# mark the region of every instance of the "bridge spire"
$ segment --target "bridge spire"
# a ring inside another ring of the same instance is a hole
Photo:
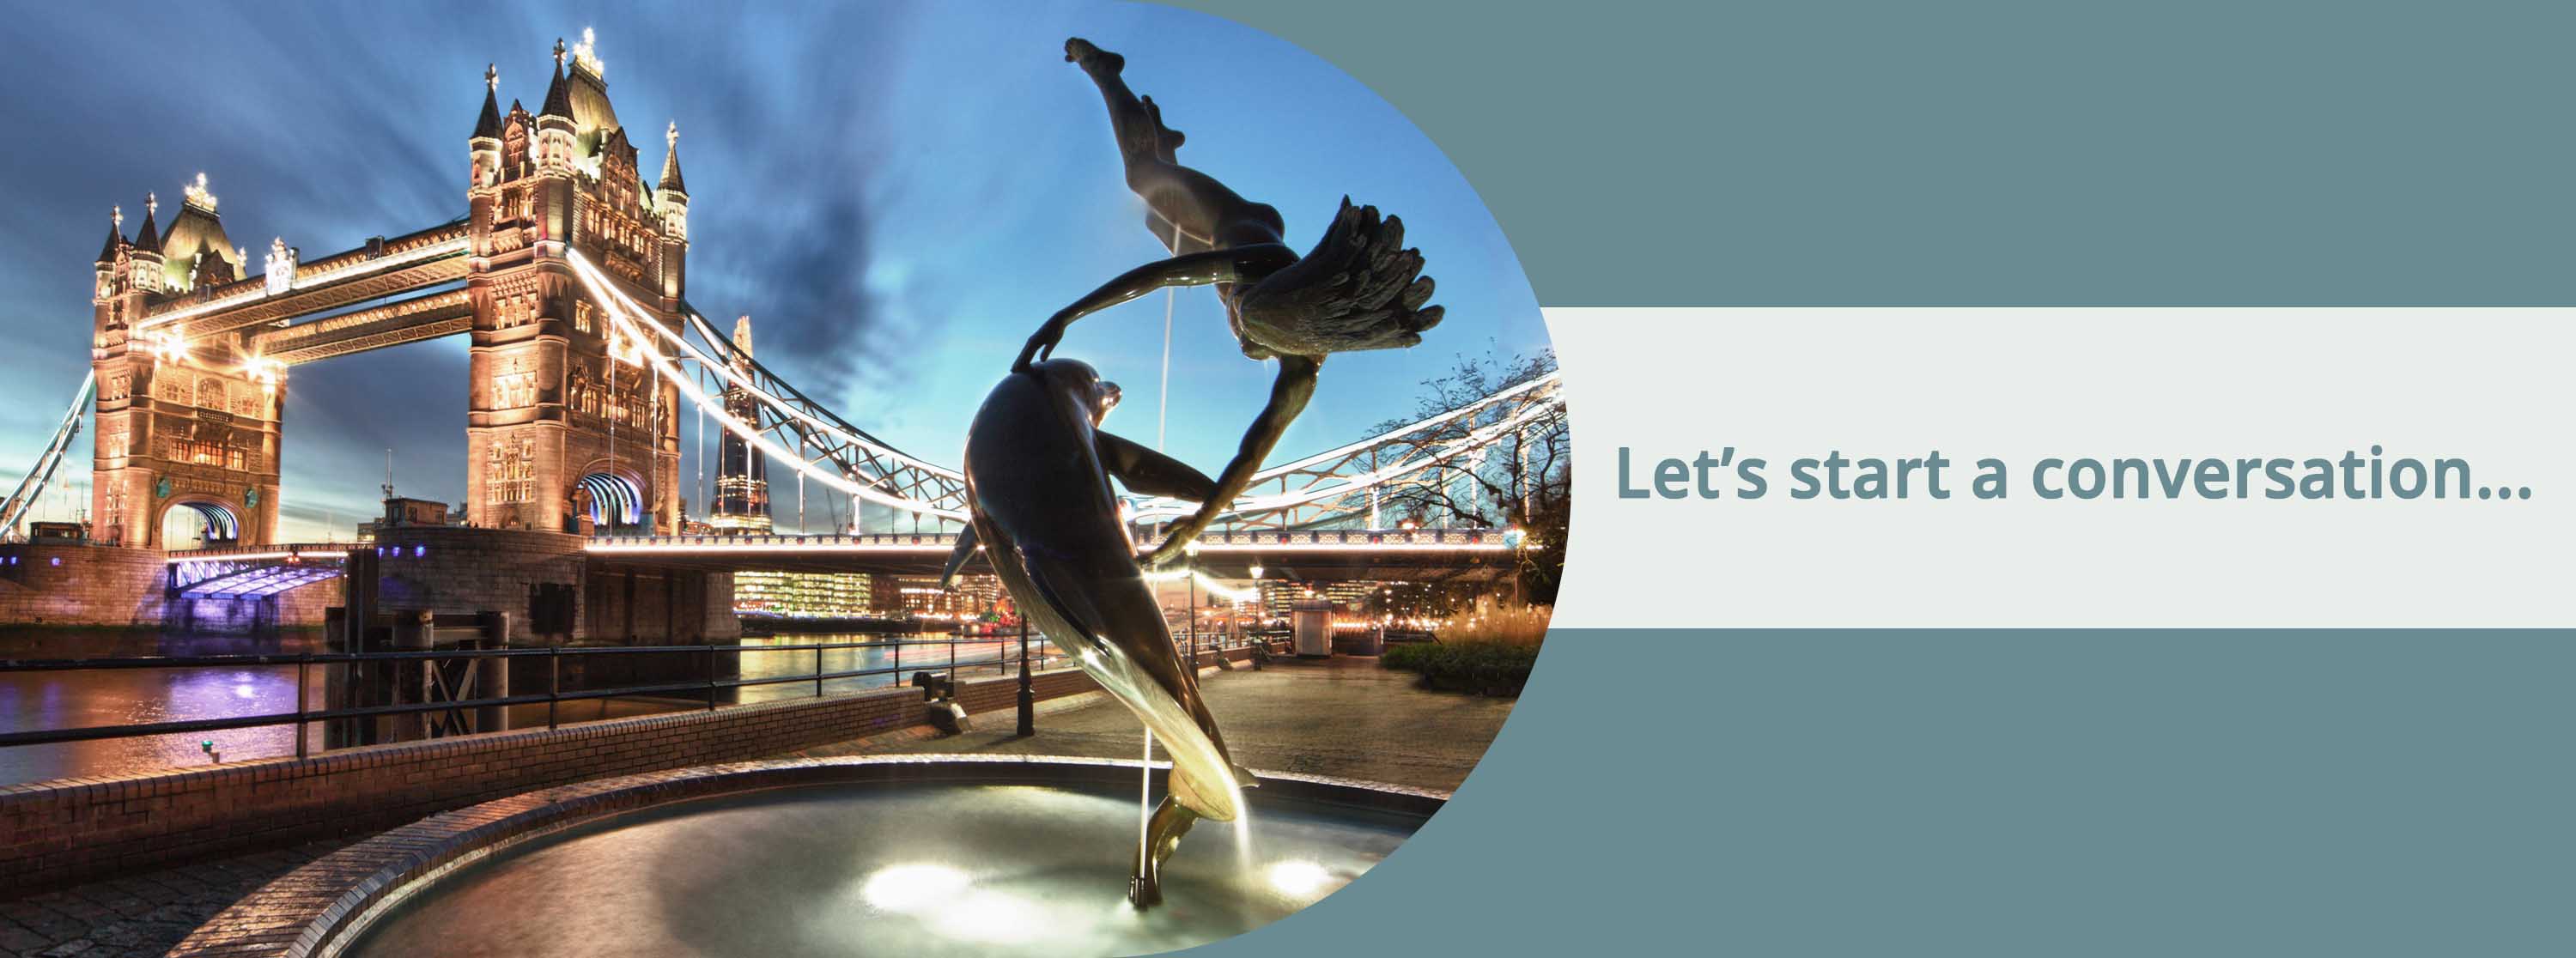
[[[112,206],[111,228],[97,262],[103,264],[113,262],[117,249],[125,243],[121,231],[122,215],[121,206]]]
[[[539,115],[560,117],[570,120],[573,114],[563,68],[566,47],[562,40],[557,39],[554,49],[555,69],[542,107]]]
[[[133,243],[139,251],[158,252],[160,247],[158,236],[156,219],[157,209],[157,194],[147,191],[147,214]]]
[[[679,137],[676,121],[672,121],[666,131],[667,154],[658,186],[659,190],[685,195],[687,191],[681,172],[680,162],[677,155],[676,142]]]
[[[499,140],[502,130],[502,118],[497,102],[497,64],[487,64],[486,74],[487,95],[472,138]]]

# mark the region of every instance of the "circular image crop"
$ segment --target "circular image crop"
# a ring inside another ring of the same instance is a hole
[[[1567,410],[1540,311],[1506,240],[1458,169],[1400,112],[1336,67],[1261,31],[1189,11],[1127,3],[947,4],[922,1],[597,14],[530,8],[468,19],[432,9],[296,10],[239,33],[206,32],[156,63],[215,95],[92,70],[117,114],[140,111],[154,136],[117,139],[84,183],[130,167],[174,172],[97,197],[33,200],[84,242],[116,203],[90,303],[90,356],[91,472],[67,521],[89,542],[160,553],[188,616],[126,638],[131,654],[413,654],[398,666],[231,668],[222,686],[242,700],[161,702],[155,720],[232,719],[294,704],[298,720],[180,736],[68,739],[0,755],[11,781],[132,772],[174,759],[318,761],[333,751],[495,735],[593,736],[546,778],[480,757],[420,768],[446,810],[498,795],[743,761],[841,763],[920,755],[920,776],[616,804],[534,824],[526,841],[458,832],[453,868],[387,872],[359,906],[310,917],[353,954],[1090,954],[1174,950],[1259,928],[1359,879],[1459,788],[1511,713],[1540,650],[1562,569],[1571,494]],[[52,702],[121,675],[61,672],[0,701]],[[1002,778],[931,756],[1047,758]],[[621,735],[688,744],[609,762]],[[368,875],[366,840],[314,875]],[[219,919],[197,942],[257,929]]]

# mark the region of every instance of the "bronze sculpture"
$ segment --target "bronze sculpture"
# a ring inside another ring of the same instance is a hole
[[[1214,284],[1245,356],[1280,361],[1271,396],[1196,512],[1174,525],[1146,561],[1153,566],[1171,562],[1242,490],[1312,395],[1324,357],[1331,353],[1412,346],[1443,317],[1441,306],[1427,306],[1435,283],[1422,275],[1420,250],[1404,248],[1402,220],[1345,200],[1315,249],[1301,257],[1284,243],[1284,223],[1275,207],[1246,200],[1215,179],[1175,160],[1185,136],[1163,125],[1159,107],[1129,90],[1122,78],[1124,58],[1079,38],[1065,42],[1065,57],[1090,75],[1106,103],[1129,187],[1149,204],[1148,227],[1173,255],[1131,270],[1058,312],[1027,341],[1013,369],[1022,370],[1050,354],[1070,323],[1084,316],[1169,286]]]
[[[1150,818],[1144,853],[1137,859],[1129,896],[1139,908],[1160,902],[1159,868],[1197,818],[1231,822],[1241,813],[1241,788],[1256,784],[1251,774],[1235,766],[1199,690],[1195,665],[1182,663],[1159,604],[1142,577],[1109,480],[1114,476],[1132,492],[1190,498],[1212,495],[1213,481],[1185,464],[1097,428],[1119,394],[1080,361],[1059,358],[1017,368],[994,387],[970,425],[963,463],[971,521],[949,558],[943,586],[980,547],[1024,616],[1142,721],[1173,761],[1167,796]]]

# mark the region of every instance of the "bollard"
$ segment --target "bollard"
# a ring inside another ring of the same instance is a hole
[[[299,660],[298,664],[297,703],[296,707],[297,719],[295,727],[296,741],[296,756],[299,760],[307,757],[307,734],[306,715],[308,711],[307,692],[309,680],[309,660]]]
[[[1017,734],[1022,737],[1032,736],[1034,732],[1034,690],[1029,657],[1030,651],[1028,623],[1023,613],[1019,627],[1020,651],[1020,668],[1017,701]]]
[[[560,694],[559,672],[560,658],[560,646],[549,645],[548,650],[548,685],[547,724],[549,731],[557,728],[557,710]]]
[[[506,656],[496,654],[471,661],[477,690],[476,699],[502,699],[510,696],[509,668],[510,660]],[[482,648],[495,651],[508,649],[511,638],[511,618],[507,612],[487,612],[478,614],[478,622],[483,631]],[[489,705],[475,709],[475,732],[503,731],[509,727],[507,705]]]

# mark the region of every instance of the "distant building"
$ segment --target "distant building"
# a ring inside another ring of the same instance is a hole
[[[867,615],[873,613],[873,577],[864,573],[789,573],[770,571],[747,571],[735,573],[735,607],[738,612],[796,617],[838,617]]]
[[[1262,607],[1267,618],[1289,618],[1297,601],[1313,599],[1329,600],[1336,610],[1347,613],[1364,612],[1374,607],[1373,600],[1385,593],[1392,583],[1380,581],[1349,581],[1328,583],[1320,586],[1308,583],[1265,580],[1259,583]]]
[[[937,621],[971,621],[1005,608],[998,580],[990,575],[959,576],[952,588],[941,589],[937,576],[879,576],[871,602],[882,616]]]
[[[738,613],[801,617],[843,617],[875,614],[873,577],[863,573],[795,573],[771,571],[745,571],[734,574],[735,607]],[[766,457],[742,437],[727,430],[719,442],[717,474],[706,531],[716,535],[766,535],[774,530],[766,473]],[[759,400],[747,390],[733,385],[721,394],[728,414],[745,421],[758,422],[762,414]],[[753,348],[751,318],[743,315],[736,322],[731,339],[741,359],[735,371],[748,376]]]
[[[34,543],[69,543],[76,544],[86,542],[88,538],[88,529],[83,523],[39,521],[30,524],[27,540]]]
[[[744,438],[727,429],[720,440],[718,471],[708,525],[719,533],[767,534],[773,529],[766,475],[766,458]],[[727,413],[745,422],[759,422],[762,417],[759,400],[741,386],[730,386],[721,394]],[[748,376],[753,352],[751,319],[748,315],[738,318],[731,339],[740,359],[735,365],[736,372]]]
[[[440,501],[400,497],[391,497],[384,500],[385,513],[382,518],[359,523],[356,540],[360,543],[373,543],[384,529],[402,526],[445,525],[457,524],[462,515],[462,509],[452,509],[450,504]]]
[[[397,497],[384,500],[386,511],[385,522],[395,525],[443,525],[448,523],[449,504],[441,501]]]

